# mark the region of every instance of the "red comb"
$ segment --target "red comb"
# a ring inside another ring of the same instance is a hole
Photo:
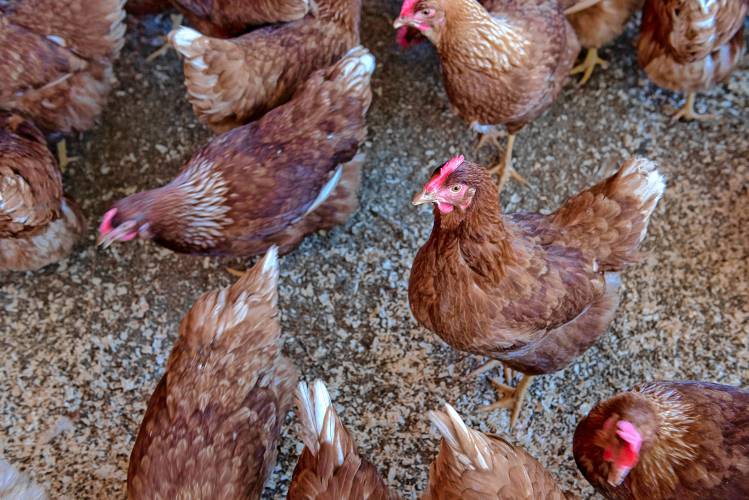
[[[112,208],[104,214],[101,223],[99,227],[99,234],[103,235],[107,234],[113,230],[112,221],[115,216],[117,212],[117,208]]]
[[[419,0],[405,0],[402,6],[401,12],[400,13],[400,17],[409,16],[413,15],[415,12],[415,8]]]
[[[449,175],[457,169],[464,161],[464,155],[459,155],[450,160],[441,167],[439,174],[432,178],[425,187],[425,191],[432,191],[442,185]]]

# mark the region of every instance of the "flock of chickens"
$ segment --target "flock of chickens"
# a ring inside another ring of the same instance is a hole
[[[35,270],[68,256],[87,227],[76,202],[63,196],[61,170],[68,160],[63,136],[92,127],[105,102],[113,78],[112,65],[123,45],[125,8],[136,15],[175,7],[194,28],[175,26],[167,42],[183,56],[187,95],[199,120],[217,133],[167,185],[120,199],[101,218],[98,243],[104,246],[140,238],[186,254],[263,257],[231,287],[202,295],[184,318],[164,376],[150,399],[129,463],[128,498],[258,498],[274,463],[283,422],[295,396],[305,446],[294,472],[288,498],[373,499],[396,498],[374,466],[361,455],[335,411],[323,382],[297,383],[298,371],[281,353],[277,303],[278,255],[291,251],[307,234],[341,224],[356,210],[364,156],[358,151],[365,138],[375,59],[359,40],[361,0],[128,0],[0,0],[0,270]],[[408,293],[411,309],[418,322],[457,349],[494,359],[478,373],[502,363],[504,377],[491,377],[501,397],[486,409],[511,408],[513,426],[533,377],[562,369],[604,335],[616,313],[621,270],[637,261],[649,220],[666,186],[654,163],[640,157],[627,160],[614,175],[573,197],[551,214],[501,214],[498,195],[509,175],[526,182],[511,166],[514,135],[553,104],[569,74],[583,73],[582,84],[602,62],[596,50],[620,35],[633,12],[643,8],[638,58],[647,75],[659,86],[687,93],[687,102],[674,118],[705,119],[694,110],[694,95],[727,77],[742,55],[747,0],[644,0],[580,0],[405,0],[395,24],[397,41],[405,48],[427,39],[436,46],[451,107],[485,140],[498,145],[499,126],[507,126],[509,141],[497,166],[488,170],[457,155],[436,170],[412,203],[433,205],[434,230],[413,261]],[[606,498],[749,498],[749,391],[704,382],[653,382],[600,402],[578,425],[572,448],[581,473]],[[426,498],[566,498],[552,477],[532,456],[500,438],[469,429],[450,404],[428,416],[443,439],[430,471]],[[582,45],[588,52],[581,65],[572,68]],[[58,164],[47,143],[57,141]]]

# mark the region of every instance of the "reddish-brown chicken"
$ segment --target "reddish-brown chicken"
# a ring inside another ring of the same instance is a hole
[[[688,381],[684,382],[652,382],[620,394],[598,404],[579,424],[574,436],[573,453],[579,469],[589,482],[607,498],[621,500],[699,499],[724,500],[749,498],[749,391],[718,384]]]
[[[194,112],[202,122],[215,131],[225,131],[262,116],[266,112],[289,100],[297,88],[307,80],[312,72],[334,63],[350,49],[359,44],[359,27],[361,0],[318,0],[319,10],[299,21],[260,29],[237,38],[226,40],[208,37],[190,28],[181,28],[172,32],[169,37],[170,42],[185,58],[184,67],[185,83]]]
[[[442,438],[439,453],[429,468],[429,482],[422,500],[465,500],[469,499],[504,500],[564,500],[566,496],[554,479],[535,458],[522,449],[514,446],[498,436],[488,435],[468,427],[452,406],[446,403],[444,412],[434,411],[429,412],[429,418]]]
[[[49,151],[43,134],[31,122],[11,113],[0,112],[0,270],[34,270],[64,258],[69,254],[85,230],[85,221],[75,202],[63,196],[62,178],[55,159]]]
[[[558,96],[579,51],[579,45],[572,29],[555,0],[516,2],[508,0],[495,2],[490,13],[475,0],[405,0],[399,17],[393,25],[397,28],[410,27],[418,30],[436,46],[441,61],[443,81],[451,104],[462,118],[482,136],[479,146],[488,138],[498,146],[496,125],[506,125],[509,137],[503,160],[491,171],[501,171],[500,187],[513,172],[511,162],[515,135],[526,125],[541,115]]]
[[[169,9],[172,5],[170,0],[127,0],[125,6],[125,10],[130,14],[138,16],[158,13],[163,11]]]
[[[515,423],[526,390],[533,376],[560,370],[592,345],[608,328],[618,304],[619,270],[638,260],[638,248],[646,233],[649,219],[665,188],[664,181],[652,162],[644,159],[629,159],[615,175],[569,199],[555,212],[548,215],[522,213],[501,215],[497,189],[484,168],[464,160],[462,156],[451,160],[437,170],[413,204],[434,203],[434,225],[429,240],[419,251],[413,263],[409,284],[409,299],[412,312],[420,323],[437,334],[454,348],[491,357],[525,374],[516,389],[497,383],[498,389],[507,395],[487,409],[514,406],[511,422]]]
[[[302,18],[315,8],[315,0],[171,0],[172,4],[203,34],[213,37],[226,37],[243,35],[254,26],[273,23],[291,22]]]
[[[638,61],[649,77],[656,85],[678,92],[687,93],[687,103],[673,115],[673,121],[683,118],[701,120],[715,119],[715,115],[705,115],[697,113],[694,108],[695,93],[706,90],[727,78],[740,61],[744,46],[743,25],[749,4],[748,0],[647,0],[644,7],[638,47]]]
[[[33,119],[36,124],[47,131],[67,133],[89,129],[101,111],[113,81],[112,62],[117,57],[124,42],[124,0],[18,0],[9,3],[0,1],[0,108],[18,111]],[[66,159],[63,153],[60,160],[64,167]]]
[[[258,499],[276,460],[278,438],[285,417],[292,403],[293,388],[298,377],[296,369],[281,353],[277,301],[278,266],[276,249],[272,248],[256,265],[231,287],[204,294],[198,299],[180,325],[180,335],[171,353],[165,374],[151,397],[130,458],[128,474],[128,495],[130,499],[153,498]]]
[[[598,56],[598,49],[614,40],[624,32],[627,23],[632,15],[642,7],[644,0],[562,0],[562,5],[570,5],[565,14],[576,32],[579,41],[583,48],[587,49],[587,54],[582,63],[571,70],[572,75],[582,73],[580,85],[584,85],[590,79],[597,64],[605,68],[609,64]]]
[[[390,500],[399,498],[397,494],[389,491],[383,479],[375,467],[365,458],[359,455],[353,440],[337,414],[324,383],[317,379],[310,389],[305,382],[300,382],[296,391],[297,407],[302,426],[302,439],[305,445],[294,471],[287,498],[293,500],[333,499],[338,500]]]
[[[261,253],[273,244],[280,245],[280,252],[287,252],[299,243],[306,234],[343,223],[357,208],[362,158],[355,153],[366,135],[365,115],[371,102],[370,79],[375,66],[375,59],[364,47],[356,47],[331,68],[315,72],[290,102],[272,111],[259,120],[216,137],[193,157],[173,181],[161,188],[132,195],[117,202],[105,216],[100,227],[100,242],[126,241],[137,237],[149,239],[178,252],[199,254],[248,256]]]

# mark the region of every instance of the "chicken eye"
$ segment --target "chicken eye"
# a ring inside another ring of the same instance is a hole
[[[461,185],[457,184],[455,185],[453,185],[450,189],[453,193],[457,193],[461,191],[462,188]]]
[[[428,8],[427,8],[420,11],[420,14],[425,17],[431,17],[434,13],[434,9]]]

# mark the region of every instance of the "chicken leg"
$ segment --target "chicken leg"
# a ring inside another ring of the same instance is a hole
[[[608,62],[599,57],[597,48],[589,48],[585,58],[582,63],[576,66],[570,71],[570,75],[574,75],[579,73],[583,73],[583,76],[578,85],[582,86],[586,84],[592,75],[597,65],[599,65],[604,69],[608,68]]]
[[[60,171],[64,171],[71,162],[76,161],[79,157],[69,157],[67,153],[67,149],[66,145],[65,138],[63,138],[57,143],[56,147],[59,167]]]
[[[689,120],[708,121],[717,119],[718,115],[708,114],[701,114],[695,111],[694,107],[695,101],[695,94],[692,93],[687,94],[687,99],[684,105],[672,116],[671,123],[673,123],[681,119]]]
[[[527,181],[519,174],[515,170],[512,166],[512,152],[515,138],[515,134],[509,134],[507,146],[504,151],[502,159],[494,166],[489,169],[489,173],[499,173],[500,177],[499,184],[499,191],[501,192],[503,186],[510,176],[522,184],[527,185]],[[499,152],[503,151],[499,142],[499,133],[496,129],[492,129],[492,131],[481,134],[477,145],[475,149],[476,153],[488,140]]]
[[[145,60],[149,62],[154,60],[160,57],[168,52],[171,47],[168,40],[166,36],[163,36],[164,44],[158,49],[149,55]],[[179,14],[170,14],[171,24],[171,31],[180,28],[183,20],[183,16]]]
[[[510,430],[514,427],[518,417],[528,388],[534,377],[535,376],[524,374],[516,387],[508,385],[514,377],[514,371],[508,367],[505,367],[504,374],[504,380],[508,383],[503,383],[495,377],[490,378],[497,391],[502,393],[502,397],[498,400],[490,405],[484,406],[478,410],[482,412],[486,412],[501,408],[512,408],[510,424]]]

